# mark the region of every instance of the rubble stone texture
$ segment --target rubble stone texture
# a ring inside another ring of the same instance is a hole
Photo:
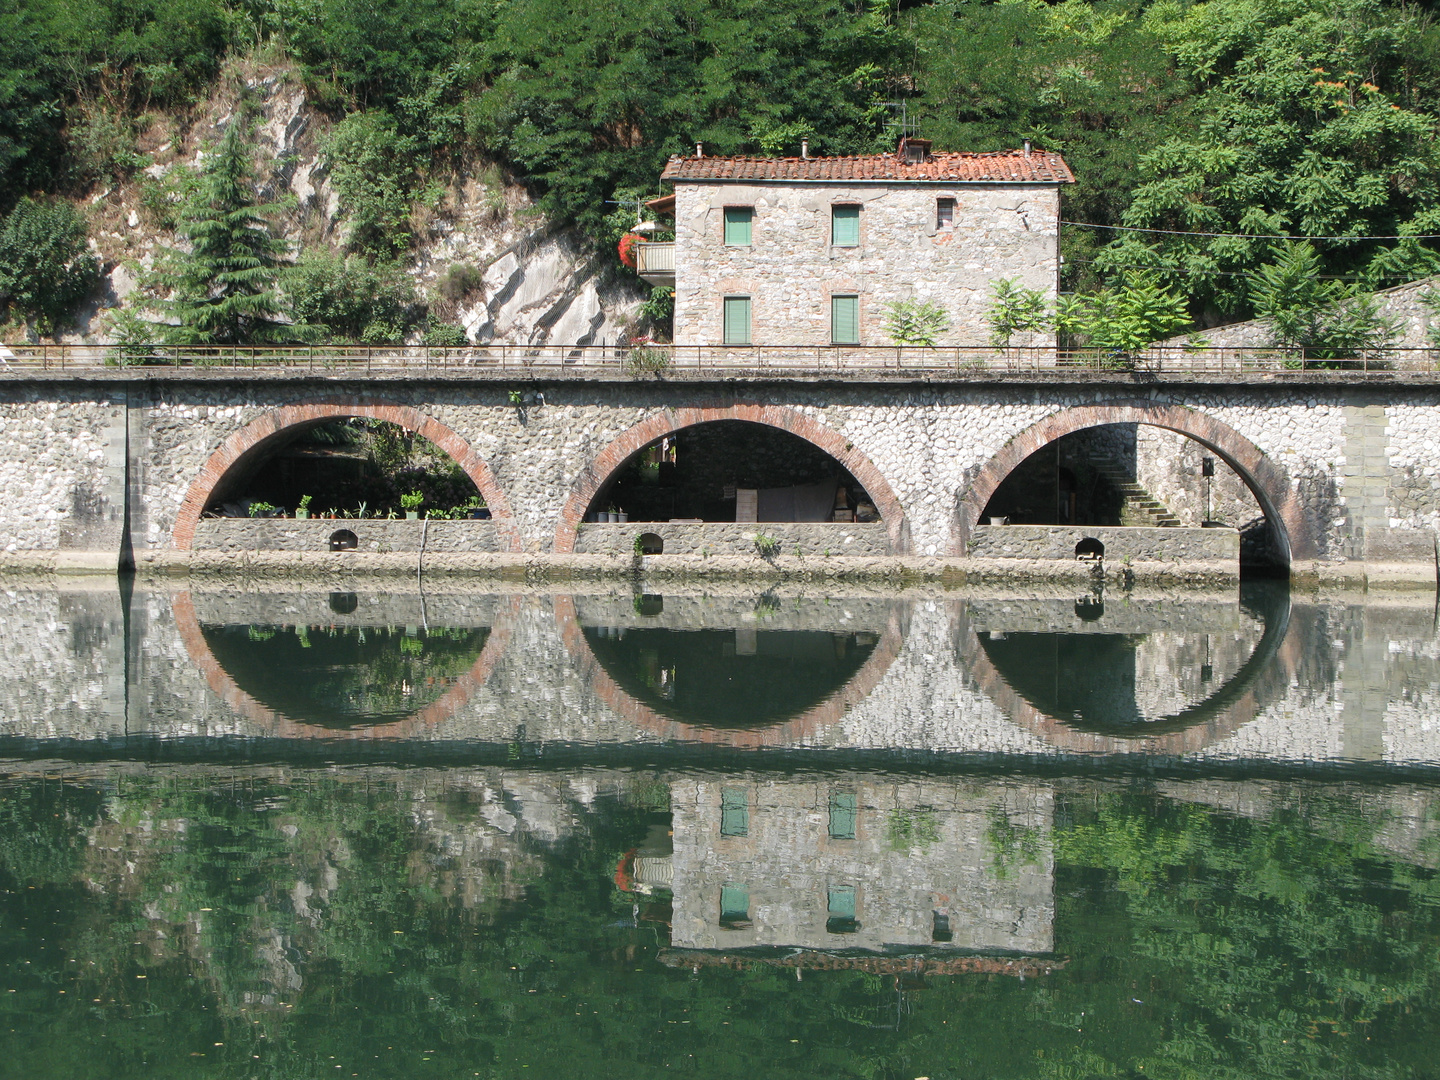
[[[940,345],[987,346],[991,335],[986,316],[993,302],[992,282],[1008,277],[1053,299],[1057,288],[1059,195],[1054,185],[853,185],[794,183],[780,185],[676,183],[675,342],[681,346],[722,344],[723,299],[727,296],[751,297],[751,344],[769,346],[810,346],[831,344],[831,296],[858,295],[861,346],[893,345],[884,328],[886,304],[907,299],[933,303],[946,311],[951,327],[936,339]],[[831,212],[834,205],[860,205],[860,243],[856,248],[831,245]],[[724,212],[727,206],[753,206],[752,243],[745,247],[725,245]],[[942,197],[956,200],[954,226],[937,227],[935,202]],[[1016,335],[1013,345],[1053,345],[1053,334]]]

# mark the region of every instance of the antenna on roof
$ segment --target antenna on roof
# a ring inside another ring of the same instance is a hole
[[[908,118],[908,101],[903,100],[882,102],[880,104],[886,107],[899,110],[899,123],[901,139],[918,135],[918,120],[912,123]]]

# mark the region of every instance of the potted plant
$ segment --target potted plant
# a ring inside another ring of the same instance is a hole
[[[423,495],[420,491],[416,490],[401,495],[400,501],[407,520],[417,520],[419,516],[418,510],[425,500]]]
[[[309,494],[303,496],[299,499],[295,513],[296,519],[307,519],[311,516],[309,508],[312,498]]]

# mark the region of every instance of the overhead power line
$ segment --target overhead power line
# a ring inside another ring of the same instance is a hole
[[[1290,235],[1190,231],[1108,225],[1062,220],[1059,224],[1093,229],[1177,236],[1187,236],[1211,238],[1230,238],[1291,241],[1369,241],[1392,240],[1440,240],[1440,234],[1388,235],[1330,236]]]

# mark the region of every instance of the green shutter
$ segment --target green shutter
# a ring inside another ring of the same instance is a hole
[[[749,918],[749,894],[747,885],[727,881],[721,887],[720,914],[721,922],[741,921]]]
[[[723,343],[729,345],[749,345],[751,341],[751,306],[749,297],[725,297],[723,303]]]
[[[826,929],[828,933],[839,934],[854,933],[860,928],[856,916],[856,891],[854,886],[830,886],[827,895],[827,914]]]
[[[853,793],[843,793],[831,793],[829,811],[829,836],[835,839],[856,839],[857,796]]]
[[[859,332],[858,297],[854,296],[832,296],[832,344],[859,344],[860,339]]]
[[[743,837],[748,835],[748,792],[743,788],[723,788],[721,794],[721,836]]]
[[[724,243],[728,246],[750,246],[752,242],[752,229],[753,207],[726,207],[724,211]]]
[[[860,207],[852,205],[832,206],[832,233],[831,242],[832,246],[857,247],[860,243]]]

